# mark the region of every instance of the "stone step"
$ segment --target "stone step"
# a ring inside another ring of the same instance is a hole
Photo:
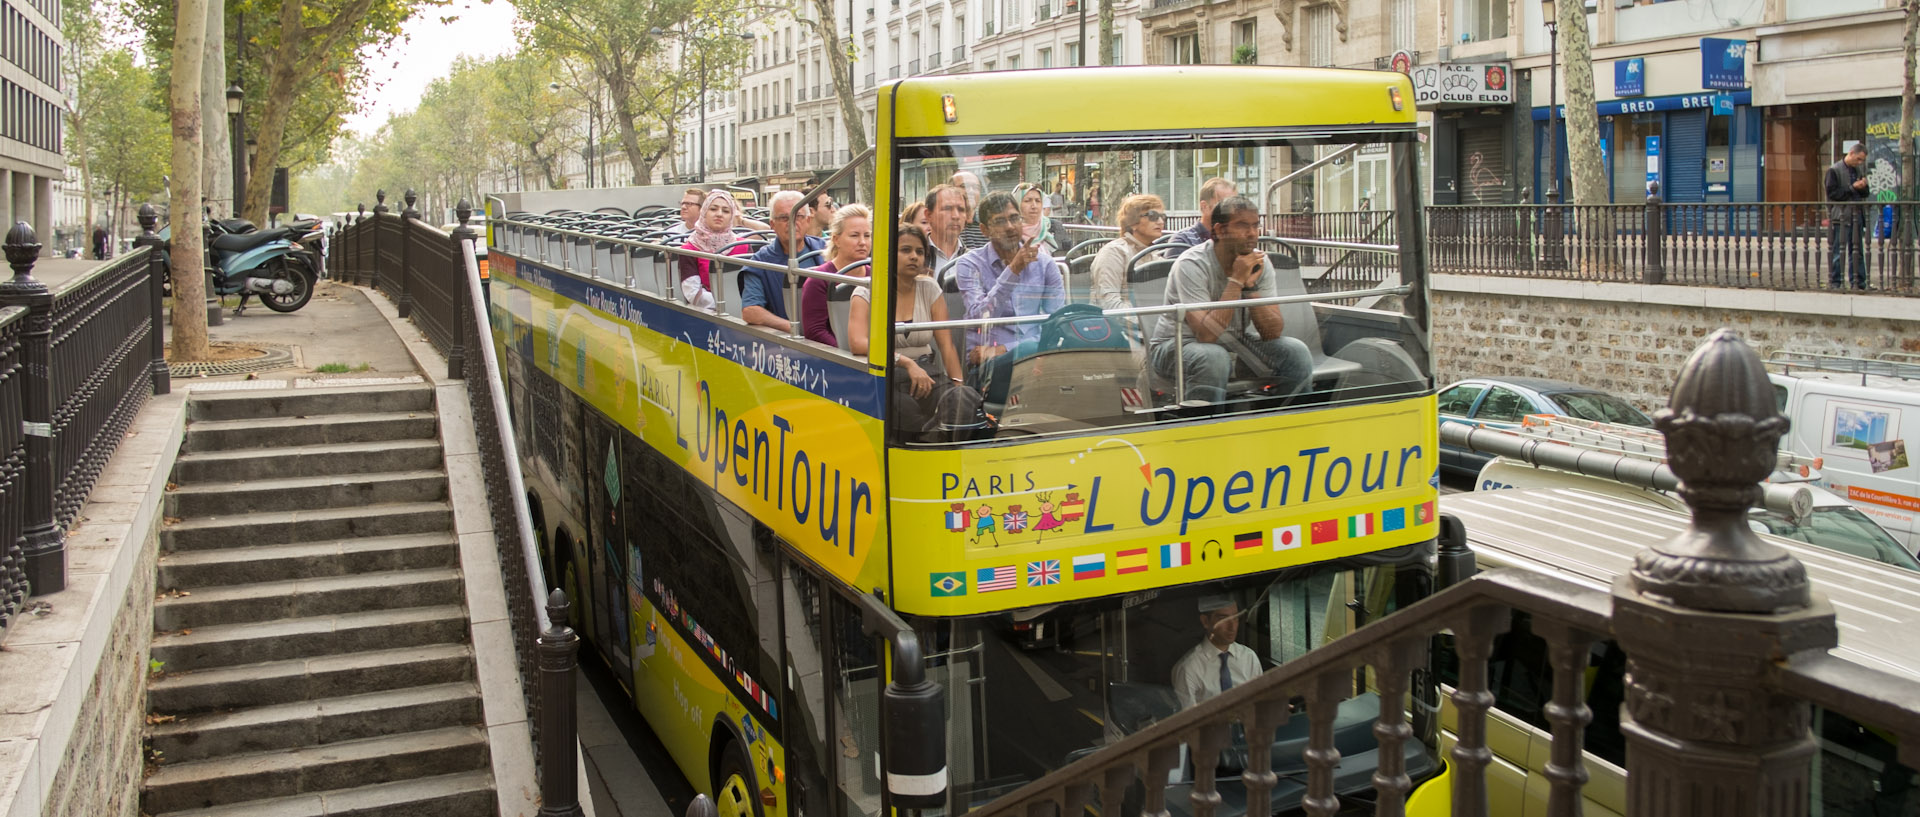
[[[470,680],[473,675],[473,656],[465,644],[440,644],[257,663],[175,674],[170,672],[148,683],[149,711],[154,714],[178,716],[217,710],[263,706]]]
[[[492,776],[484,770],[457,774],[239,803],[207,809],[161,814],[156,817],[469,817],[495,814]]]
[[[372,572],[458,566],[458,543],[450,532],[425,533],[328,541],[176,551],[163,554],[159,560],[159,587],[190,590],[237,584],[292,580]]]
[[[182,445],[182,452],[203,452],[253,448],[384,441],[402,439],[428,439],[437,437],[437,417],[430,405],[421,409],[399,412],[333,414],[301,418],[273,417],[194,422],[187,428]]]
[[[143,782],[142,808],[149,813],[161,813],[369,785],[484,770],[489,762],[485,733],[477,727],[454,727],[281,751],[163,765]]]
[[[466,642],[468,621],[465,610],[460,604],[390,610],[374,610],[237,624],[214,625],[154,635],[150,654],[168,672],[194,671],[266,661],[287,660],[378,649],[394,649],[435,644],[457,644]]]
[[[452,513],[450,505],[443,501],[295,511],[275,511],[189,519],[163,526],[161,536],[163,549],[172,552],[306,542],[323,542],[354,538],[393,536],[452,531]]]
[[[181,485],[212,482],[231,482],[317,476],[429,470],[443,468],[442,449],[437,439],[421,439],[244,449],[180,454],[175,460],[173,481]]]
[[[459,682],[308,701],[302,701],[233,711],[184,716],[149,728],[150,745],[168,765],[220,756],[285,750],[396,734],[480,723],[483,717],[480,693],[472,682]]]
[[[389,571],[163,592],[153,607],[156,631],[177,631],[218,625],[380,610],[463,604],[464,590],[460,571],[450,568],[433,568],[416,570]]]
[[[186,519],[266,510],[303,510],[445,500],[447,493],[445,471],[429,470],[236,481],[204,482],[178,486],[166,494],[167,516]]]
[[[188,404],[188,423],[259,418],[290,418],[375,412],[433,411],[434,390],[426,384],[397,384],[380,386],[243,391],[208,394],[195,394]]]

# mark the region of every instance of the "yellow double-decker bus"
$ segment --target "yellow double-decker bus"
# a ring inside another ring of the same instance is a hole
[[[1412,89],[1403,74],[1263,67],[1159,66],[1025,71],[911,78],[879,88],[873,151],[872,265],[821,272],[686,251],[598,190],[563,208],[504,193],[490,201],[491,315],[550,580],[577,598],[578,624],[696,788],[713,795],[726,817],[855,817],[911,806],[961,813],[1416,598],[1430,588],[1438,455]],[[940,289],[947,320],[902,320],[925,283],[902,286],[900,210],[954,182],[989,242],[925,273]],[[1004,393],[985,386],[980,369],[949,373],[986,418],[970,425],[910,423],[897,352],[906,333],[944,332],[970,361],[1004,353]],[[743,321],[739,270],[779,272],[792,315],[809,308],[801,283],[819,281],[840,332],[834,346]],[[1128,196],[1145,194],[1129,211],[1153,223],[1192,209],[1216,177],[1238,188],[1210,243],[1173,247],[1136,219],[1122,237],[1113,221]],[[1370,786],[1376,700],[1360,678],[1338,719],[1341,791]],[[1066,236],[1009,275],[1008,260],[1034,243],[1001,209],[1030,183],[1071,202],[1047,230]],[[1304,742],[1304,733],[1275,735],[1276,803],[1297,807]],[[882,704],[889,681],[923,676],[942,691],[916,724]],[[681,257],[712,263],[712,302],[690,301],[675,278]],[[1437,768],[1429,746],[1409,741],[1407,762],[1416,778]],[[1256,246],[1261,256],[1227,273],[1217,249]],[[840,309],[853,297],[872,304],[862,325]],[[937,764],[905,750],[931,736]],[[1363,223],[1346,233],[1313,225]]]

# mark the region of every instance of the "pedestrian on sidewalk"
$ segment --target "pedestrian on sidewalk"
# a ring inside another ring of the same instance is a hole
[[[95,260],[104,260],[108,257],[111,241],[110,233],[102,226],[96,226],[91,235],[91,243]]]
[[[1843,159],[1834,163],[1825,173],[1825,193],[1829,202],[1830,238],[1830,288],[1838,290],[1847,285],[1859,290],[1867,289],[1865,266],[1864,240],[1866,205],[1855,204],[1871,197],[1867,180],[1862,170],[1866,157],[1865,142],[1855,142],[1848,149]]]

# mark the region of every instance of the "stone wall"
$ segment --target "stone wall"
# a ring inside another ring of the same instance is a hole
[[[1731,327],[1765,356],[1781,348],[1860,356],[1891,351],[1920,353],[1920,299],[1894,297],[1693,288],[1450,275],[1436,275],[1432,305],[1436,377],[1441,385],[1472,376],[1532,376],[1564,380],[1614,393],[1648,412],[1664,406],[1680,367],[1700,342],[1717,328]]]
[[[139,785],[144,776],[143,735],[146,710],[146,679],[153,628],[153,607],[158,539],[150,530],[123,598],[116,600],[118,609],[111,626],[108,645],[79,709],[81,714],[47,796],[43,817],[139,817]]]

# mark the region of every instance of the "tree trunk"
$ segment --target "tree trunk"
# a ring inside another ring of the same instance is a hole
[[[1096,64],[1105,66],[1112,64],[1112,49],[1111,44],[1113,40],[1115,20],[1113,7],[1115,0],[1099,0],[1100,4],[1099,17],[1099,58]],[[1086,3],[1093,0],[1081,0]]]
[[[1898,149],[1902,164],[1900,176],[1901,183],[1895,197],[1910,201],[1915,200],[1920,186],[1916,185],[1916,159],[1914,151],[1913,117],[1915,112],[1916,80],[1916,39],[1920,34],[1920,0],[1908,0],[1903,4],[1905,11],[1905,27],[1903,41],[1903,75],[1900,117],[1898,129]]]
[[[217,217],[237,215],[240,203],[232,201],[233,188],[231,142],[225,103],[225,93],[227,72],[225,50],[225,10],[223,0],[207,0],[204,58],[201,83],[204,196]]]
[[[170,85],[172,138],[171,257],[173,299],[171,348],[174,361],[205,361],[211,359],[206,319],[202,243],[202,204],[201,85],[207,0],[176,0],[176,28]]]
[[[281,41],[272,58],[267,61],[267,91],[254,136],[257,149],[248,166],[243,216],[264,227],[268,222],[268,208],[274,167],[277,163],[298,82],[299,63],[305,50],[301,0],[282,0],[280,11]]]
[[[1608,202],[1608,182],[1599,142],[1591,43],[1584,4],[1564,1],[1557,4],[1559,37],[1563,52],[1560,61],[1564,76],[1569,172],[1573,196],[1562,200],[1574,204],[1604,204]]]
[[[864,114],[856,104],[850,56],[846,48],[841,46],[833,0],[812,0],[818,19],[819,30],[826,47],[828,62],[848,142],[849,156],[858,156],[869,147],[864,126]],[[855,172],[855,197],[863,201],[872,202],[874,184],[871,170],[863,163]]]

